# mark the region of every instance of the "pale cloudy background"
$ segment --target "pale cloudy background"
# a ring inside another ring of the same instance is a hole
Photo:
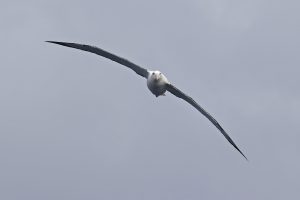
[[[102,0],[98,1],[6,1],[2,0],[0,8],[0,54],[0,199],[7,200],[28,199],[32,200],[99,199],[117,200],[122,199],[168,199],[172,200],[221,199],[227,200],[238,199],[300,199],[300,130],[299,123],[300,101],[299,87],[300,41],[299,11],[300,5],[297,1],[256,0],[240,1],[236,0],[142,1],[135,0],[125,1]],[[149,69],[160,69],[177,86],[192,96],[219,121],[250,160],[246,161],[202,115],[186,103],[169,94],[165,97],[155,98],[147,89],[145,80],[126,68],[103,58],[80,51],[49,44],[45,40],[76,42],[95,45],[122,56]]]

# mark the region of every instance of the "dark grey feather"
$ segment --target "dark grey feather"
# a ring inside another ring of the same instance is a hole
[[[108,52],[104,50],[97,47],[92,46],[88,45],[73,43],[62,42],[50,41],[45,41],[47,42],[56,44],[64,46],[82,50],[85,51],[97,54],[98,55],[102,56],[118,63],[128,67],[134,71],[139,75],[145,77],[147,80],[148,75],[148,71],[145,69],[123,58]]]
[[[174,95],[186,101],[193,106],[200,112],[216,126],[229,142],[230,144],[234,146],[234,148],[240,152],[245,158],[247,160],[248,160],[246,157],[233,141],[221,126],[213,117],[198,104],[190,97],[181,91],[171,84],[167,84],[167,90]]]

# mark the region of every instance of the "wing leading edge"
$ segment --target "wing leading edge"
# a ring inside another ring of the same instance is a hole
[[[177,88],[171,84],[167,84],[167,90],[175,96],[184,100],[190,104],[194,107],[201,113],[209,120],[215,125],[215,127],[219,129],[219,130],[233,147],[242,154],[243,157],[247,160],[248,160],[247,158],[237,146],[234,142],[225,131],[217,121],[206,111],[189,96],[185,94]]]
[[[47,42],[64,46],[72,48],[78,49],[96,54],[104,57],[120,64],[126,66],[134,71],[139,75],[146,78],[146,80],[148,76],[148,72],[146,69],[139,66],[123,58],[108,52],[100,48],[93,46],[81,44],[73,43],[62,42],[50,41],[45,41]]]

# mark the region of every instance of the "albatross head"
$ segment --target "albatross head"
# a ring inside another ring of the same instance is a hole
[[[150,73],[151,79],[155,81],[158,81],[163,78],[161,77],[163,76],[161,72],[159,71],[151,71]]]

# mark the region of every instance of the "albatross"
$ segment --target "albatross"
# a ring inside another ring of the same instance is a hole
[[[234,142],[217,121],[215,118],[214,118],[205,110],[192,98],[177,88],[172,84],[168,80],[164,74],[159,71],[155,70],[154,71],[148,70],[125,59],[109,52],[97,47],[83,44],[65,42],[49,41],[45,41],[47,42],[68,47],[77,49],[93,53],[101,56],[111,60],[125,66],[129,68],[135,72],[139,75],[147,79],[147,86],[150,91],[157,97],[164,96],[167,91],[171,93],[177,97],[183,99],[195,108],[207,118],[224,136],[233,147],[247,160],[247,158],[237,146]]]

